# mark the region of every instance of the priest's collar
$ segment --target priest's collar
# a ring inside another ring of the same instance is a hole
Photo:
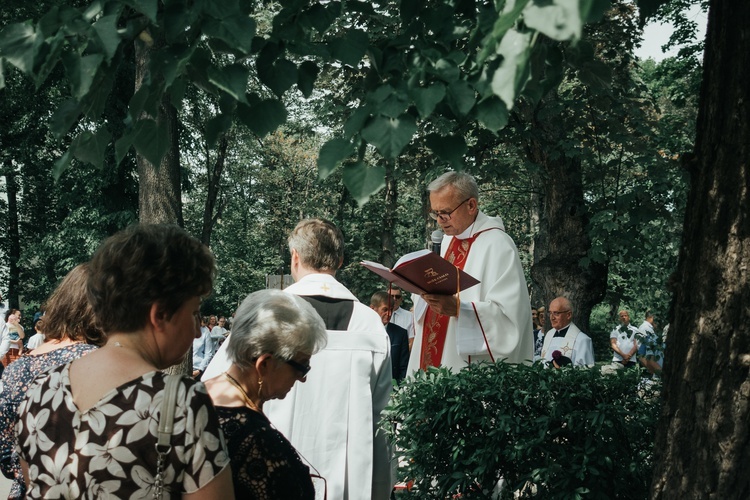
[[[567,333],[569,329],[570,325],[569,323],[568,325],[561,329],[556,331],[554,335],[554,338],[560,337],[564,337]]]

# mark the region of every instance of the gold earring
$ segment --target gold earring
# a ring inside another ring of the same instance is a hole
[[[258,388],[258,396],[262,401],[262,389],[263,381],[261,377],[259,377]]]

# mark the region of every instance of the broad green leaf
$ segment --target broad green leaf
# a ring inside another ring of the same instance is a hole
[[[494,132],[499,131],[507,125],[509,116],[508,110],[502,101],[497,96],[493,96],[478,103],[476,111],[477,118],[484,127]]]
[[[416,106],[417,110],[422,118],[426,118],[431,115],[438,103],[443,100],[446,94],[446,86],[440,82],[437,82],[426,88],[415,88],[410,90],[410,95]]]
[[[103,125],[95,132],[85,131],[79,134],[72,142],[71,149],[75,157],[80,161],[90,163],[101,170],[104,164],[104,155],[111,139],[111,134]]]
[[[373,144],[384,157],[389,158],[394,158],[398,156],[402,150],[411,140],[417,129],[416,120],[410,115],[404,114],[397,118],[390,118],[382,116],[378,116],[362,129],[361,135],[368,143]]]
[[[237,0],[197,0],[194,8],[216,19],[223,19],[234,13],[239,12],[239,5]]]
[[[220,20],[210,19],[205,22],[202,28],[203,33],[207,36],[220,39],[227,43],[230,47],[238,48],[245,53],[249,53],[252,49],[252,42],[255,35],[256,25],[254,20],[249,17],[230,18]]]
[[[314,89],[314,84],[319,72],[318,65],[312,61],[303,61],[298,68],[298,78],[297,85],[303,96],[310,97]]]
[[[506,34],[516,23],[521,14],[530,0],[517,0],[514,2],[509,2],[505,3],[504,10],[494,23],[492,33],[489,37],[477,58],[477,64],[482,65],[487,58],[496,52],[496,47],[504,38]]]
[[[361,131],[371,114],[371,107],[366,105],[358,108],[349,116],[344,125],[344,131],[345,137],[350,138]]]
[[[251,106],[240,104],[237,109],[238,116],[243,123],[259,137],[263,137],[273,131],[286,122],[287,114],[286,109],[281,101],[274,99],[268,99],[259,102]]]
[[[59,159],[55,161],[52,171],[52,174],[55,181],[58,181],[62,174],[68,167],[72,159],[72,152],[71,150],[73,146],[71,146]]]
[[[471,110],[475,103],[476,99],[474,89],[465,81],[459,80],[450,84],[447,92],[449,105],[455,114],[459,116],[464,116]]]
[[[322,180],[326,179],[342,161],[354,153],[354,146],[349,140],[341,138],[335,138],[328,141],[321,147],[317,161],[318,171],[318,178]]]
[[[247,68],[239,64],[234,64],[229,66],[218,68],[214,66],[208,68],[208,78],[210,82],[220,89],[226,92],[240,102],[247,103],[246,98],[247,84],[249,73]]]
[[[536,30],[557,41],[577,40],[581,37],[582,22],[579,10],[579,0],[553,0],[550,4],[541,5],[531,2],[523,12],[524,22],[528,27]]]
[[[494,93],[503,100],[508,110],[512,109],[516,98],[521,91],[529,76],[529,56],[532,33],[521,33],[514,29],[508,31],[498,47],[498,53],[504,57],[502,62],[493,75],[491,86]]]
[[[38,70],[34,79],[37,89],[39,88],[59,62],[65,41],[65,36],[64,32],[60,31],[47,40],[48,45],[48,49],[41,64],[37,63]]]
[[[133,140],[135,133],[134,129],[130,129],[123,134],[115,143],[115,164],[119,165],[125,157],[133,144]]]
[[[124,0],[124,3],[133,7],[137,11],[143,14],[153,23],[157,23],[157,16],[158,0]]]
[[[100,17],[93,25],[104,49],[106,56],[106,61],[110,62],[115,54],[120,42],[120,37],[118,33],[116,24],[118,16],[112,15]]]
[[[205,134],[207,145],[210,147],[214,147],[217,143],[222,134],[231,128],[232,122],[232,117],[223,113],[213,117],[206,122]]]
[[[149,163],[158,168],[164,156],[169,148],[169,136],[165,120],[156,121],[151,119],[141,119],[136,122],[134,127],[135,131],[133,139],[133,145],[139,154],[143,156]]]
[[[355,29],[350,31],[343,37],[332,40],[328,45],[331,55],[336,59],[352,67],[356,67],[362,59],[369,45],[369,38],[366,32]]]
[[[584,66],[578,71],[578,76],[581,81],[587,85],[594,88],[609,88],[612,76],[610,68],[604,63],[600,61],[593,60],[583,65]]]
[[[602,18],[603,14],[610,8],[611,4],[610,0],[580,0],[580,6],[579,4],[581,19],[586,23],[598,21]],[[643,5],[645,0],[638,0],[638,5],[641,16],[642,19],[644,15]],[[664,3],[665,0],[650,0],[654,3]]]
[[[464,168],[463,157],[467,150],[467,146],[463,137],[453,135],[447,136],[443,136],[436,134],[429,134],[425,139],[427,146],[441,159],[451,164],[455,168],[460,169]]]
[[[444,58],[437,61],[434,66],[434,70],[437,75],[444,80],[449,83],[455,81],[459,78],[460,74],[460,70],[455,62],[446,58]]]
[[[97,73],[89,92],[81,101],[81,110],[84,115],[92,119],[97,119],[104,112],[106,105],[111,93],[114,81],[117,76],[114,72],[101,72]]]
[[[68,99],[57,107],[50,120],[50,129],[54,136],[59,139],[65,136],[81,114],[81,104],[74,99]]]
[[[160,51],[153,55],[152,61],[152,72],[161,72],[164,77],[164,82],[165,88],[169,88],[173,84],[174,80],[182,76],[186,69],[194,52],[194,47],[190,47],[180,44],[173,44]]]
[[[165,37],[168,44],[178,43],[185,35],[185,33],[192,24],[196,9],[185,9],[183,4],[176,2],[166,2],[163,15],[164,20],[163,24],[164,28]]]
[[[292,62],[286,59],[279,59],[270,66],[262,66],[258,63],[258,75],[260,80],[273,91],[276,96],[281,97],[283,93],[297,83],[298,78],[296,65]]]
[[[38,38],[33,26],[22,23],[15,23],[7,26],[0,31],[0,56],[23,72],[28,74],[33,70],[34,62],[38,48],[37,44]]]
[[[93,54],[80,57],[76,54],[69,52],[64,52],[62,58],[63,62],[71,89],[71,93],[73,97],[80,100],[88,93],[97,71],[104,58],[101,54]]]
[[[369,199],[371,195],[376,193],[385,186],[385,179],[386,169],[381,166],[377,166],[369,167],[361,162],[358,162],[353,165],[348,165],[343,168],[343,182],[347,189],[360,206],[364,205]]]
[[[340,14],[341,8],[341,2],[330,2],[325,7],[319,3],[313,4],[304,14],[306,23],[320,33],[324,33],[331,25]]]

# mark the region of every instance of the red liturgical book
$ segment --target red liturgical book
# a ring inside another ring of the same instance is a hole
[[[443,258],[429,250],[425,249],[407,254],[399,259],[393,269],[389,269],[379,263],[368,261],[362,261],[361,264],[369,270],[409,292],[420,294],[447,294],[451,295],[480,283],[477,279],[461,270]]]

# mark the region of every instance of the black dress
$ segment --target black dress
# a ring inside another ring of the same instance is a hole
[[[244,407],[221,407],[216,407],[221,427],[226,438],[231,464],[235,494],[237,498],[267,500],[273,499],[306,500],[315,498],[315,492],[308,467],[302,462],[296,450],[286,438],[270,424],[269,420],[262,414]]]

